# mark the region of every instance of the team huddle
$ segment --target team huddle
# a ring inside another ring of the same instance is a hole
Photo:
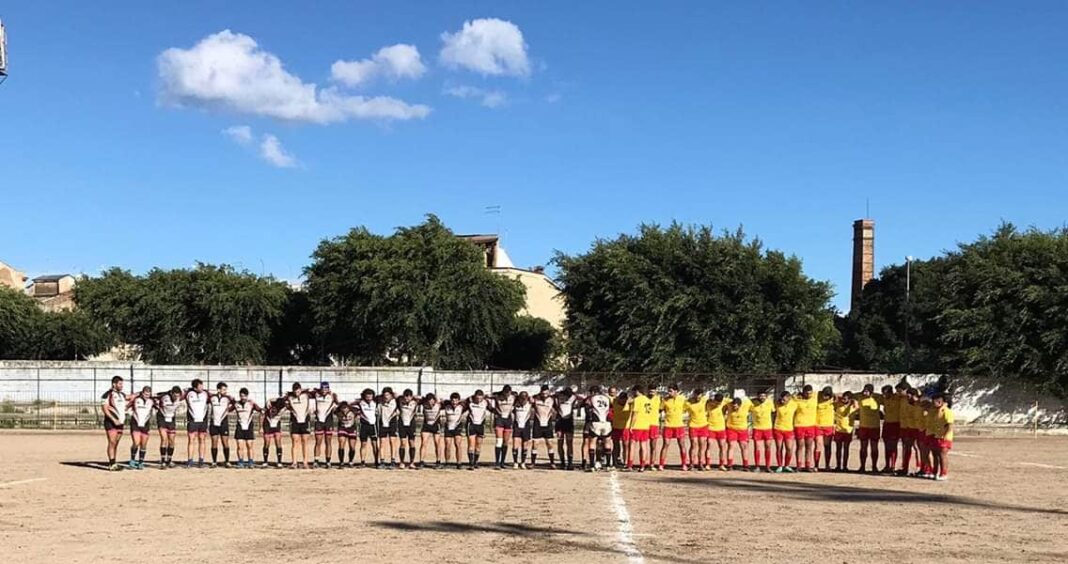
[[[808,384],[798,393],[781,392],[773,401],[766,392],[732,398],[698,389],[686,395],[674,384],[663,393],[639,385],[625,391],[593,385],[584,396],[567,387],[554,392],[544,385],[537,394],[514,393],[509,385],[489,395],[480,390],[465,399],[457,392],[445,398],[404,390],[399,396],[388,386],[377,392],[367,388],[352,402],[340,400],[326,381],[311,390],[294,383],[290,392],[258,406],[243,387],[234,399],[223,382],[210,394],[198,378],[185,391],[176,386],[160,395],[147,386],[135,395],[126,396],[123,379],[117,375],[102,399],[110,470],[120,470],[115,458],[128,417],[132,438],[128,468],[143,469],[153,417],[160,437],[159,468],[172,468],[179,410],[184,407],[188,439],[185,466],[204,467],[206,446],[210,443],[211,466],[231,467],[230,434],[232,416],[237,468],[283,467],[282,422],[287,413],[291,447],[290,468],[368,466],[409,469],[449,466],[478,469],[487,426],[494,430],[496,469],[510,467],[523,470],[538,465],[538,447],[544,444],[548,468],[573,470],[576,420],[582,421],[579,467],[588,471],[619,468],[629,471],[665,470],[669,451],[676,446],[683,471],[817,472],[822,460],[823,470],[848,471],[850,447],[854,437],[859,441],[860,471],[882,472],[944,480],[948,473],[948,454],[953,442],[953,413],[946,396],[934,389],[923,392],[905,383],[883,387],[879,395],[869,383],[857,394],[824,388],[817,394]],[[257,465],[253,456],[257,425],[262,443],[262,459]],[[883,446],[884,466],[879,468],[879,441]]]

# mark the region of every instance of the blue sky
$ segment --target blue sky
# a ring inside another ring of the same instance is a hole
[[[1046,228],[1064,225],[1068,196],[1068,4],[1061,2],[764,3],[392,2],[183,2],[159,9],[143,3],[5,2],[0,9],[9,34],[10,78],[0,88],[0,203],[5,231],[0,259],[28,272],[95,272],[113,264],[136,270],[220,261],[294,280],[319,240],[362,224],[382,233],[435,212],[458,233],[502,231],[507,249],[518,266],[545,264],[555,250],[580,253],[594,239],[631,231],[641,222],[685,222],[744,229],[774,247],[802,257],[808,275],[835,283],[838,307],[848,308],[851,221],[864,215],[866,198],[877,223],[876,255],[879,266],[934,254],[992,229],[1002,220]],[[484,213],[490,205],[501,205],[500,217]]]

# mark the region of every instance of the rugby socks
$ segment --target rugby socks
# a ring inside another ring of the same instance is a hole
[[[588,457],[589,463],[591,466],[595,466],[596,456],[596,448],[592,449],[588,449]]]
[[[532,466],[536,465],[536,461],[538,453],[537,452],[536,448],[531,450],[531,464]],[[524,452],[524,460],[525,458],[525,450]]]
[[[167,463],[167,456],[168,448],[164,446],[160,446],[159,450],[160,452],[160,464],[163,465]]]
[[[548,454],[550,465],[555,465],[555,452],[551,450],[550,450]]]
[[[355,460],[356,451],[354,448],[350,447],[348,450],[348,460],[350,464],[354,462]]]
[[[138,459],[139,463],[143,464],[146,454],[146,449],[140,448],[138,454]]]
[[[230,459],[230,448],[224,446],[223,448],[224,458],[224,462],[229,463]]]
[[[512,454],[513,464],[518,464],[518,459],[519,453],[517,449],[513,448],[512,450]]]
[[[413,446],[408,447],[409,459],[411,461],[411,465],[415,463],[416,452],[416,448]]]
[[[263,463],[266,464],[269,462],[269,455],[270,451],[269,446],[265,445],[262,448],[263,459]]]
[[[135,444],[130,447],[130,460],[131,462],[136,460],[138,450],[138,446]]]
[[[283,449],[280,447],[276,447],[276,455],[277,463],[280,467],[282,463],[282,457]]]
[[[213,464],[217,462],[218,449],[217,447],[213,447],[210,449],[211,453],[212,462]]]
[[[526,458],[527,450],[524,448],[521,453],[521,460],[525,460]],[[535,454],[535,459],[536,457],[536,452]]]
[[[339,446],[337,450],[338,457],[339,463],[344,463],[345,459],[345,451],[344,447]]]

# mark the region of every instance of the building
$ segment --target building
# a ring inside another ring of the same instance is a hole
[[[500,243],[498,235],[460,235],[459,237],[482,248],[485,258],[485,266],[495,273],[519,281],[526,290],[526,303],[521,313],[546,320],[557,330],[562,330],[565,318],[565,309],[561,289],[544,271],[542,266],[527,269],[516,267]]]
[[[30,295],[35,299],[40,307],[46,311],[62,311],[74,309],[73,292],[76,280],[74,276],[67,274],[59,274],[57,275],[47,275],[36,277],[32,280],[32,284],[29,291]]]
[[[874,276],[875,272],[874,249],[874,219],[858,219],[853,224],[852,286],[851,291],[851,311],[857,311],[863,289]]]
[[[15,269],[0,260],[0,287],[7,287],[19,291],[24,291],[26,282],[28,278],[24,273]]]

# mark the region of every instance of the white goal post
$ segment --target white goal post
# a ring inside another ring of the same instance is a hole
[[[7,76],[7,68],[8,64],[7,53],[6,32],[1,20],[0,23],[0,77]]]

